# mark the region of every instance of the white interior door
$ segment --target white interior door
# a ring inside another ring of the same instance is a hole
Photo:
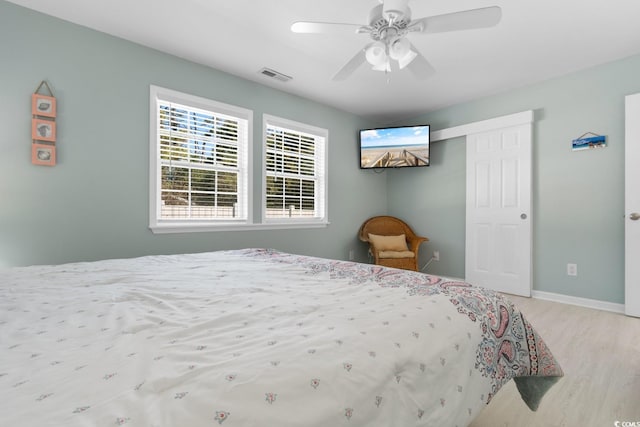
[[[640,94],[626,96],[625,121],[625,311],[627,315],[640,317]]]
[[[465,280],[473,284],[516,295],[530,296],[531,289],[531,123],[467,136],[467,173]]]

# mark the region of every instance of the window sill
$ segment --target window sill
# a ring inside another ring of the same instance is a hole
[[[328,227],[329,222],[301,222],[271,223],[249,224],[197,224],[175,223],[169,223],[150,225],[149,227],[154,234],[184,233],[199,232],[215,232],[238,231],[278,230],[287,229],[309,229],[324,228]]]

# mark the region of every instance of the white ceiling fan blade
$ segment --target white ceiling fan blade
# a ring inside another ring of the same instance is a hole
[[[315,22],[307,22],[299,21],[301,22],[296,22],[291,25],[291,31],[295,33],[317,34],[318,33],[341,34],[356,34],[360,33],[362,28],[366,28],[367,27],[359,24],[337,23]]]
[[[425,79],[435,74],[435,69],[423,55],[419,52],[412,46],[413,49],[416,54],[415,58],[409,63],[406,67],[415,77],[421,80]]]
[[[337,81],[342,81],[349,77],[350,75],[366,61],[366,49],[371,45],[369,45],[362,49],[333,76],[332,80]]]
[[[492,27],[499,23],[502,15],[501,8],[497,6],[469,10],[465,11],[433,16],[419,19],[411,21],[410,31],[416,31],[424,33],[435,33],[464,30]]]

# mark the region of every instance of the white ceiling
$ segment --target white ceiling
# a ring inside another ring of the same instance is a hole
[[[319,21],[367,24],[369,11],[378,0],[37,0],[9,0],[14,3],[273,87],[308,98],[378,121],[390,121],[413,117],[439,108],[497,93],[640,53],[640,0],[410,0],[413,19],[493,5],[502,7],[502,21],[494,28],[435,34],[410,34],[411,41],[436,69],[436,74],[427,80],[417,80],[406,69],[388,74],[371,70],[364,64],[346,81],[334,82],[331,77],[370,40],[367,35],[347,34],[338,35],[294,34],[289,29],[294,21]],[[294,78],[285,83],[262,76],[259,72],[265,66]]]

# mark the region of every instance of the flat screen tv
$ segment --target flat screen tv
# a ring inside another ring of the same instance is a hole
[[[360,168],[364,169],[377,168],[397,168],[408,167],[429,166],[430,144],[430,125],[419,125],[417,126],[391,127],[360,130],[359,135],[360,157]]]

